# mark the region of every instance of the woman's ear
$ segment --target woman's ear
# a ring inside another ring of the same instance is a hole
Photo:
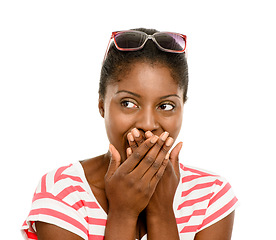
[[[101,116],[104,118],[104,101],[102,97],[99,97],[98,104],[99,111]]]

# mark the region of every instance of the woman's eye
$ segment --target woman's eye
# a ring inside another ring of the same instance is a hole
[[[132,102],[130,101],[122,101],[121,104],[123,107],[128,108],[138,108],[138,106]]]
[[[165,103],[158,106],[160,107],[157,107],[161,110],[166,111],[170,111],[174,109],[176,107],[172,104],[169,103]]]

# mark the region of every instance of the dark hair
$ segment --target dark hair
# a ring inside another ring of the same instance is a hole
[[[160,50],[153,41],[148,40],[142,50],[134,51],[119,51],[113,43],[111,44],[107,55],[105,60],[102,65],[99,88],[99,93],[100,97],[105,98],[106,89],[107,85],[118,80],[119,75],[131,69],[131,64],[138,62],[147,62],[153,64],[159,63],[164,65],[171,69],[171,73],[173,78],[179,86],[180,88],[184,90],[184,102],[187,98],[188,80],[188,67],[186,59],[185,54],[182,54],[166,52]],[[132,29],[144,32],[150,35],[158,31],[154,29],[137,28],[139,29]]]

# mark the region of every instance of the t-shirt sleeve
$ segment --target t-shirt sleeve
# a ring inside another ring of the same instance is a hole
[[[87,227],[87,223],[84,216],[79,209],[80,208],[79,203],[81,200],[78,193],[83,191],[80,186],[79,186],[72,181],[72,179],[63,179],[60,182],[57,178],[57,172],[52,172],[43,176],[34,194],[30,212],[27,218],[22,227],[21,231],[23,236],[26,240],[37,239],[36,233],[35,222],[39,221],[52,224],[76,234],[84,239],[88,239]]]
[[[214,190],[213,188],[212,196],[209,201],[205,216],[204,217],[202,224],[199,230],[199,231],[202,230],[219,221],[234,211],[238,205],[238,200],[235,195],[229,182],[225,179],[221,177],[218,177],[218,182],[221,184],[218,184],[214,185]]]

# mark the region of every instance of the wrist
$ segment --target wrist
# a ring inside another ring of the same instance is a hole
[[[158,217],[168,215],[173,213],[173,203],[167,202],[169,203],[164,204],[156,203],[155,201],[155,204],[149,204],[146,209],[147,218],[148,217]]]
[[[118,219],[118,221],[125,221],[134,222],[136,223],[138,219],[139,214],[136,214],[129,211],[124,210],[120,210],[115,208],[116,209],[109,209],[108,214],[108,218],[113,219]]]
[[[146,209],[146,215],[147,219],[153,219],[158,220],[158,219],[162,220],[167,221],[168,218],[175,218],[174,211],[172,206],[167,206],[165,207],[160,207],[152,209]]]
[[[174,213],[173,208],[167,208],[167,209],[163,211],[158,214],[147,213],[147,217],[146,219],[147,223],[148,239],[153,239],[164,240],[171,239],[175,240],[179,240],[179,236],[178,229]]]
[[[134,239],[136,235],[136,230],[137,220],[138,218],[129,214],[127,214],[123,212],[117,211],[109,211],[108,213],[106,226],[105,233],[105,239],[108,240],[123,240]]]

